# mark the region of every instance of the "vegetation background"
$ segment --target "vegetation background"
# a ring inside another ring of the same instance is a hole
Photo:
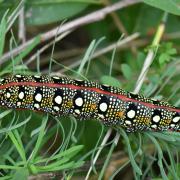
[[[29,1],[11,0],[0,0],[0,76],[19,73],[32,74],[54,74],[62,76],[68,76],[97,81],[115,86],[161,100],[166,100],[176,106],[180,106],[180,63],[179,59],[180,45],[180,0],[70,0],[33,0]],[[30,111],[22,111],[0,108],[0,179],[100,179],[171,179],[180,179],[180,134],[173,132],[154,132],[126,133],[121,127],[116,128],[104,127],[99,121],[79,121],[72,117],[62,117],[56,118],[46,114],[41,114]]]

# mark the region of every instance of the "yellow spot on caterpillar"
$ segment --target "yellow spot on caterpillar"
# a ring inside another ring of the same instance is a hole
[[[162,121],[161,119],[160,125],[169,125],[171,123],[171,119],[163,119]]]
[[[70,101],[65,102],[63,106],[66,108],[70,108],[74,105],[73,104],[72,100],[68,100]]]
[[[115,116],[119,118],[123,118],[124,116],[124,111],[119,111],[117,112],[116,112]]]
[[[135,121],[134,119],[134,122],[137,122],[139,124],[150,125],[151,124],[151,120],[150,117],[144,116],[137,116]]]
[[[43,107],[52,107],[53,103],[52,102],[52,98],[48,97],[46,98],[45,96],[42,100],[41,105]]]
[[[96,104],[89,104],[90,110],[95,110],[96,108]]]
[[[33,96],[31,95],[26,95],[26,98],[23,100],[22,105],[31,104],[33,103]]]

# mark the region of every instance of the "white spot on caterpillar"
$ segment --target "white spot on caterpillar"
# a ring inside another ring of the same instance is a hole
[[[56,96],[54,100],[57,104],[61,104],[62,102],[62,98],[59,94],[58,96]]]
[[[176,123],[180,120],[180,116],[175,117],[173,118],[173,122]]]
[[[18,78],[19,78],[23,77],[22,76],[18,74],[16,75],[14,76]]]
[[[42,76],[38,75],[34,75],[35,78],[40,78]]]
[[[131,125],[132,124],[131,121],[127,120],[124,122],[128,125]]]
[[[78,109],[76,109],[74,110],[76,114],[80,114],[80,110]]]
[[[17,102],[17,106],[21,106],[21,102]]]
[[[20,98],[18,99],[23,99],[25,94],[23,94],[25,93],[21,91],[18,96]]]
[[[104,119],[105,118],[104,115],[100,114],[98,114],[99,118]]]
[[[8,97],[9,99],[11,95],[8,91],[6,94],[7,99]]]
[[[160,116],[159,115],[155,115],[153,118],[153,121],[157,123],[160,121]]]
[[[110,85],[106,84],[101,84],[106,87],[110,87]]]
[[[170,127],[174,128],[175,126],[175,124],[171,124]]]
[[[134,110],[130,110],[129,112],[128,110],[127,117],[132,119],[133,118],[134,118],[136,113],[135,112]]]
[[[99,105],[99,109],[103,112],[105,112],[106,111],[108,107],[107,103],[104,102]]]
[[[55,111],[59,111],[61,109],[57,106],[55,106],[53,107]]]
[[[54,79],[60,79],[60,77],[56,76],[51,77]]]
[[[40,107],[40,105],[36,103],[34,105],[35,108],[39,109]]]
[[[155,124],[150,126],[155,129],[157,128],[157,125]]]
[[[75,79],[75,81],[81,82],[85,81],[80,79]]]
[[[80,107],[83,105],[83,99],[80,97],[79,97],[75,100],[75,104]]]
[[[36,93],[35,99],[36,101],[41,102],[42,98],[42,96],[39,92],[37,95]]]

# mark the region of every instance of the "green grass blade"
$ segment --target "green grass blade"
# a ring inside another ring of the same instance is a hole
[[[26,162],[26,158],[24,149],[22,143],[19,139],[20,139],[17,131],[16,133],[14,132],[13,134],[13,131],[9,131],[11,132],[8,132],[8,136],[9,136],[12,142],[16,148],[20,156],[24,162]]]
[[[156,147],[158,152],[158,166],[159,166],[162,177],[164,180],[168,180],[168,176],[167,178],[163,165],[162,161],[163,159],[163,153],[161,147],[158,142],[153,136],[148,133],[146,133],[148,137],[149,137]]]
[[[89,46],[86,52],[84,57],[81,62],[80,66],[77,72],[78,74],[82,74],[83,69],[90,56],[94,46],[95,46],[95,42],[97,41],[93,40]]]
[[[134,170],[137,174],[142,175],[142,171],[141,170],[137,164],[134,158],[134,155],[133,155],[129,140],[128,136],[127,135],[123,129],[121,128],[120,127],[120,131],[126,143],[129,156],[130,160],[131,163]]]
[[[73,161],[70,162],[64,165],[57,167],[55,167],[49,170],[52,172],[53,171],[59,171],[71,169],[77,168],[83,165],[84,163],[85,162],[81,161],[77,163],[76,163]],[[37,167],[37,171],[42,172],[45,170],[39,169]],[[48,170],[44,171],[47,172],[47,171]]]
[[[7,66],[6,66],[4,70],[10,70],[20,63],[24,57],[28,55],[40,42],[40,36],[36,36],[38,37],[35,37],[30,45],[17,56],[13,59],[13,63],[12,63],[11,63]],[[13,64],[15,65],[13,66],[12,64]]]
[[[37,166],[37,169],[41,169],[50,171],[50,170],[62,165],[63,164],[64,164],[70,160],[69,158],[63,158],[63,159],[55,161],[55,162],[48,164],[50,165],[41,166]]]
[[[105,173],[105,171],[107,167],[111,157],[112,157],[112,154],[114,150],[117,145],[117,143],[118,142],[114,141],[113,142],[111,146],[108,154],[105,161],[102,169],[98,178],[99,180],[103,179],[103,177]],[[116,140],[116,138],[120,135],[118,134],[117,133],[114,139],[115,140]]]
[[[16,170],[20,168],[22,168],[17,166],[4,165],[0,165],[0,169],[7,169]]]
[[[31,117],[31,115],[23,121],[17,124],[13,125],[11,123],[10,127],[0,129],[0,133],[3,133],[11,131],[20,127],[24,125],[30,121]],[[7,110],[11,112],[13,110]]]
[[[13,176],[12,180],[19,180],[19,179],[23,180],[27,180],[29,175],[29,172],[27,168],[21,168],[17,170],[16,171]]]
[[[1,20],[0,27],[0,58],[2,56],[4,48],[5,43],[5,39],[6,33],[7,23],[6,18],[8,10],[7,12],[6,10],[6,12],[2,18]]]
[[[40,148],[43,141],[43,138],[45,134],[45,129],[48,119],[48,114],[47,116],[43,118],[42,122],[41,127],[38,138],[32,153],[30,157],[30,162],[33,162]]]
[[[2,119],[7,115],[12,112],[11,108],[10,110],[7,110],[1,113],[0,114],[0,119]]]
[[[67,150],[64,151],[59,153],[59,154],[53,156],[53,157],[41,159],[33,162],[37,163],[40,163],[48,161],[50,161],[64,157],[66,157],[66,155],[69,159],[74,156],[82,150],[84,146],[82,145],[78,145],[73,147],[72,147]]]

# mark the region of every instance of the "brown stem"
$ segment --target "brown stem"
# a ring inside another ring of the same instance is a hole
[[[71,30],[73,30],[83,25],[99,21],[105,18],[107,14],[108,14],[119,9],[141,2],[140,0],[123,0],[125,1],[121,1],[114,4],[93,12],[89,14],[76,19],[72,21],[68,22],[64,24],[59,28],[59,26],[51,30],[40,35],[41,41],[42,42],[44,42],[64,32]],[[5,54],[0,59],[0,65],[7,61],[7,60],[13,56],[15,56],[25,49],[27,47],[33,42],[34,38],[32,38],[25,43]]]

